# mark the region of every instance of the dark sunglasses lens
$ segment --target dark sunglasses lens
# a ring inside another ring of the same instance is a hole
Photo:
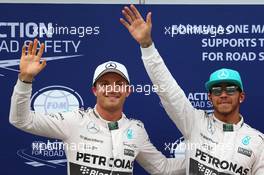
[[[221,95],[222,91],[222,87],[212,87],[211,91],[213,95],[214,94],[216,96],[217,96]]]
[[[236,86],[225,86],[227,87],[222,88],[224,87],[212,87],[211,92],[213,94],[216,96],[220,96],[224,90],[226,93],[226,94],[231,95],[232,95],[237,91],[238,87]]]
[[[237,86],[227,86],[226,89],[226,93],[229,95],[233,95],[237,90]]]

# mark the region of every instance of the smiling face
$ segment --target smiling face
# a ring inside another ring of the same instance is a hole
[[[97,98],[97,105],[102,109],[106,111],[113,112],[122,110],[126,97],[128,97],[130,93],[130,89],[128,84],[126,80],[123,77],[116,73],[107,73],[103,75],[96,81],[95,86],[93,89],[94,94]]]
[[[212,87],[209,94],[209,98],[213,104],[215,116],[219,116],[224,117],[229,116],[233,117],[234,116],[238,116],[239,114],[239,110],[240,102],[241,104],[244,100],[245,96],[244,92],[241,92],[235,85],[224,83],[220,83],[222,84],[218,84]]]

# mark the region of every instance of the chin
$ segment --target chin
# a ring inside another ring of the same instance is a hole
[[[232,110],[219,110],[219,112],[220,114],[226,116],[224,115],[228,115],[232,113]]]
[[[221,115],[226,116],[230,114],[230,112],[220,112]]]
[[[223,115],[227,115],[227,114],[231,113],[232,109],[227,107],[222,107],[224,106],[220,107],[219,107],[214,110],[217,110],[217,112]]]
[[[120,109],[120,105],[118,104],[109,104],[105,106],[105,109],[107,109],[111,111],[114,111]]]

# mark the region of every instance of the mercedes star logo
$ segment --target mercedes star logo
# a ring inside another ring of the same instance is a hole
[[[111,62],[105,65],[107,66],[104,66],[108,69],[115,69],[117,66],[115,63]]]
[[[99,128],[94,122],[90,122],[87,126],[87,128],[89,132],[94,134],[99,132]]]
[[[227,78],[229,75],[229,73],[227,71],[223,70],[218,73],[218,78],[223,79]]]

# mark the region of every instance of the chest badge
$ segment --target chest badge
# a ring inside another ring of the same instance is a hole
[[[243,145],[248,145],[250,142],[251,137],[249,136],[245,136],[242,140]]]
[[[130,128],[129,128],[126,133],[127,137],[127,139],[132,139],[133,137],[133,130]]]
[[[88,133],[89,132],[93,134],[94,134],[98,133],[100,129],[98,128],[100,127],[93,122],[90,122],[87,126]]]

